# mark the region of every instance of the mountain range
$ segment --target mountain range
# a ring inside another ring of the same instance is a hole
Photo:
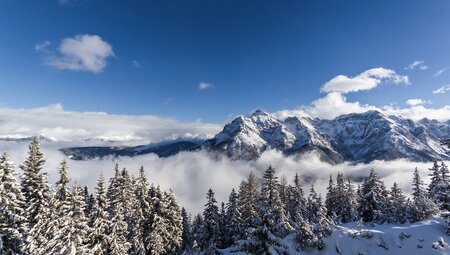
[[[323,161],[334,163],[339,163],[345,161],[356,162],[369,162],[375,160],[390,160],[404,158],[415,161],[450,160],[450,149],[446,141],[450,138],[450,121],[440,122],[436,120],[426,119],[415,121],[398,116],[386,115],[378,111],[372,111],[342,115],[331,120],[305,117],[289,117],[282,120],[269,113],[259,110],[247,116],[240,116],[224,126],[223,130],[210,139],[203,141],[177,141],[131,147],[77,147],[60,149],[65,155],[77,160],[83,160],[106,156],[134,156],[150,153],[154,153],[161,157],[166,157],[174,155],[182,151],[204,150],[212,153],[223,154],[235,160],[256,160],[265,150],[274,149],[291,156],[300,156],[308,152],[317,152]]]

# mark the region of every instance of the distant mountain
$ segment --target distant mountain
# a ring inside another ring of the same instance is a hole
[[[206,150],[215,153],[224,154],[233,159],[248,160],[257,159],[266,149],[274,149],[282,152],[286,155],[299,155],[313,151],[319,154],[322,160],[332,163],[339,163],[344,161],[359,162],[369,162],[373,160],[388,160],[406,158],[415,161],[450,160],[450,150],[444,141],[450,138],[450,122],[440,122],[435,120],[423,119],[417,122],[397,116],[389,116],[377,111],[372,111],[343,115],[331,120],[315,119],[304,117],[291,117],[281,120],[268,113],[258,110],[247,116],[240,116],[224,126],[223,130],[210,139],[201,143],[185,141],[179,141],[162,145],[151,145],[132,147],[82,147],[61,149],[65,154],[70,156],[74,159],[87,159],[105,156],[131,156],[154,153],[161,157],[171,156],[181,151]]]
[[[153,153],[161,157],[168,157],[176,154],[182,151],[187,151],[192,150],[198,147],[200,143],[189,141],[178,141],[170,143],[145,145],[130,147],[114,147],[100,146],[80,147],[64,148],[59,151],[63,152],[66,155],[75,160],[85,160],[110,156],[116,157],[121,156],[129,156],[131,157],[146,154]]]
[[[34,136],[24,137],[12,137],[6,136],[4,137],[0,137],[0,141],[13,142],[31,142],[34,138]],[[39,137],[40,141],[53,142],[54,140],[50,138],[40,135]]]

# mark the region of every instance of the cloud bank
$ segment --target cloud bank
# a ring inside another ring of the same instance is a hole
[[[119,164],[121,168],[126,167],[132,174],[137,175],[140,165],[144,166],[146,174],[151,183],[160,184],[162,188],[167,189],[171,188],[182,206],[186,207],[190,212],[195,213],[202,211],[207,190],[211,188],[215,191],[217,200],[226,202],[231,188],[237,188],[242,180],[252,171],[260,178],[264,170],[270,165],[277,169],[279,177],[285,176],[290,183],[297,172],[303,179],[305,193],[308,193],[310,185],[314,184],[318,191],[325,195],[329,174],[336,175],[338,171],[355,179],[367,176],[371,168],[375,168],[384,181],[388,188],[395,182],[408,194],[411,190],[411,182],[413,170],[416,166],[425,180],[427,180],[427,169],[431,167],[431,163],[420,163],[403,160],[389,161],[377,161],[367,164],[360,164],[352,165],[347,163],[333,165],[323,162],[314,154],[308,154],[299,159],[284,156],[280,153],[275,151],[265,151],[257,161],[234,161],[224,157],[214,157],[204,152],[184,152],[169,158],[159,158],[153,154],[137,156],[133,158],[127,157],[98,159],[86,161],[75,161],[68,159],[70,181],[83,185],[88,185],[92,191],[96,184],[96,180],[102,171],[108,181],[113,175],[115,162]],[[49,182],[53,185],[57,180],[59,163],[66,157],[56,150],[61,144],[49,142],[42,142],[42,149],[47,160],[44,170],[49,172]],[[0,142],[2,149],[9,152],[17,166],[25,160],[28,142]]]
[[[83,141],[87,139],[95,141],[98,140],[108,140],[133,144],[153,143],[181,138],[192,139],[201,139],[209,137],[220,131],[221,126],[216,124],[209,124],[200,122],[188,123],[180,122],[175,119],[151,115],[116,115],[99,112],[83,112],[67,111],[63,109],[62,105],[58,104],[40,108],[28,109],[22,109],[0,108],[0,137],[19,138],[37,135],[42,135],[48,138],[58,141]]]

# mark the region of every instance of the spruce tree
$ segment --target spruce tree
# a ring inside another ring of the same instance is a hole
[[[260,187],[259,182],[256,176],[251,171],[246,181],[244,181],[240,184],[238,196],[238,209],[241,213],[242,223],[245,233],[245,237],[248,237],[251,232],[256,228],[260,221],[259,208],[258,204],[260,193]]]
[[[0,228],[1,244],[0,254],[12,255],[13,254],[22,254],[21,248],[24,242],[24,236],[26,232],[26,219],[24,211],[24,198],[16,179],[16,174],[13,165],[8,156],[5,152],[0,158]]]
[[[390,191],[389,201],[388,206],[388,221],[392,223],[402,224],[406,222],[407,217],[406,198],[403,194],[401,190],[398,186],[396,182],[395,181]]]
[[[27,219],[28,230],[26,236],[26,243],[25,248],[28,253],[35,254],[42,254],[44,247],[48,240],[48,236],[46,233],[46,224],[49,217],[49,186],[46,178],[47,174],[42,171],[45,160],[43,154],[40,150],[40,143],[38,137],[34,137],[29,147],[28,156],[21,167],[23,174],[21,178],[21,187],[24,198],[24,208]]]
[[[145,237],[145,241],[147,253],[154,255],[159,255],[168,253],[167,247],[168,248],[167,240],[170,236],[169,228],[167,222],[165,218],[166,210],[166,202],[162,191],[158,185],[154,192],[150,193],[152,204],[152,209],[150,217],[149,231],[149,235]]]
[[[320,206],[318,203],[319,198],[316,192],[313,184],[312,184],[310,189],[310,193],[308,197],[307,204],[307,220],[311,222],[316,223],[318,222],[317,215],[318,209],[319,211]]]
[[[261,190],[260,201],[260,209],[261,221],[258,227],[252,234],[250,252],[253,253],[267,253],[269,248],[279,250],[285,249],[281,243],[281,239],[291,232],[293,229],[286,215],[279,196],[279,186],[275,169],[270,166],[264,173]]]
[[[193,246],[193,250],[200,248],[200,244],[202,243],[202,239],[204,230],[204,223],[203,218],[201,214],[197,214],[194,218],[192,222],[192,228]]]
[[[47,239],[50,241],[45,244],[45,252],[50,253],[56,244],[57,240],[56,234],[59,233],[63,226],[66,222],[63,220],[67,220],[67,215],[69,215],[71,207],[71,195],[69,187],[69,180],[67,170],[68,169],[67,162],[63,160],[59,168],[59,179],[56,183],[55,191],[53,193],[50,200],[49,207],[49,212],[46,220],[45,227],[47,235]]]
[[[213,190],[209,189],[207,193],[207,203],[205,204],[205,208],[203,212],[203,232],[201,246],[204,249],[217,247],[219,237],[220,233],[220,222],[219,211]]]
[[[295,240],[297,245],[299,249],[303,250],[314,247],[317,243],[317,239],[315,235],[309,222],[300,215],[299,222],[296,229]]]
[[[166,223],[168,234],[166,241],[166,247],[167,253],[171,254],[175,254],[180,248],[182,244],[182,236],[183,230],[181,210],[174,196],[173,192],[170,190],[164,193],[164,197],[166,206],[164,215]]]
[[[136,187],[134,192],[134,196],[136,199],[135,203],[133,203],[133,216],[129,224],[131,225],[130,229],[131,235],[131,239],[130,241],[131,245],[130,254],[144,254],[145,252],[144,236],[148,234],[146,227],[146,222],[150,215],[151,207],[148,198],[149,183],[145,175],[144,169],[142,166],[139,170],[139,176],[136,181]]]
[[[425,219],[438,212],[438,208],[434,202],[428,197],[425,190],[423,186],[423,181],[422,181],[417,168],[416,168],[414,172],[413,183],[412,182],[413,188],[413,199],[408,205],[408,213],[410,220],[414,222],[419,221]]]
[[[327,192],[325,202],[326,209],[327,209],[326,213],[329,217],[334,218],[334,217],[337,213],[338,209],[337,206],[339,205],[339,201],[337,201],[338,198],[336,193],[336,187],[334,187],[334,183],[333,180],[332,175],[330,175],[329,180],[329,184],[327,188]]]
[[[111,223],[110,228],[107,239],[108,243],[108,247],[107,251],[109,255],[113,255],[126,254],[130,248],[130,244],[128,241],[128,224],[126,216],[128,215],[127,211],[129,208],[125,207],[127,203],[125,203],[127,196],[125,196],[129,193],[124,191],[124,177],[126,174],[122,173],[126,170],[119,172],[117,164],[115,170],[115,175],[110,181],[110,185],[108,188],[107,195],[109,202],[109,213]]]
[[[63,255],[69,254],[78,255],[83,255],[88,253],[87,238],[90,230],[87,224],[87,220],[85,216],[85,202],[83,192],[81,188],[77,186],[73,186],[69,204],[67,209],[64,203],[61,208],[65,213],[61,216],[59,228],[54,235],[53,239],[48,242],[48,254]]]
[[[192,251],[194,239],[193,238],[191,227],[191,223],[190,218],[184,207],[183,207],[181,211],[183,231],[182,234],[182,239],[181,252],[182,254],[186,254]]]
[[[226,231],[225,235],[226,239],[225,246],[227,247],[233,245],[237,241],[244,238],[244,231],[242,223],[241,213],[238,206],[238,195],[233,188],[229,197],[228,202],[226,206],[225,221],[225,229]]]
[[[304,197],[304,192],[301,184],[299,175],[296,173],[294,180],[293,187],[292,185],[289,189],[289,197],[287,209],[291,218],[291,224],[294,228],[298,224],[300,220],[300,216],[305,217],[308,213],[308,211],[306,205],[306,200]]]
[[[106,194],[105,179],[102,172],[97,182],[96,191],[96,199],[91,215],[92,229],[91,233],[89,237],[90,241],[90,247],[93,255],[101,255],[105,254],[108,247],[108,238],[109,230],[111,223],[109,219],[108,208],[108,202]]]
[[[386,193],[384,186],[382,182],[377,175],[374,169],[371,169],[369,177],[365,180],[361,188],[361,193],[360,202],[358,206],[358,211],[360,216],[364,222],[369,222],[373,221],[382,222],[386,219],[387,203],[386,205],[387,200]]]

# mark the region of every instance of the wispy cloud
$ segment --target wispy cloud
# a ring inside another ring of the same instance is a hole
[[[446,85],[439,88],[433,91],[433,94],[442,94],[448,92],[446,91],[450,91],[450,84],[448,85]]]
[[[415,61],[408,65],[405,69],[406,70],[414,70],[415,68],[419,68],[420,70],[424,70],[428,69],[428,66],[426,65],[424,60],[415,60]]]
[[[199,91],[200,90],[204,90],[213,88],[214,86],[213,84],[205,82],[200,82],[198,86]]]
[[[428,100],[424,100],[419,98],[412,98],[414,99],[409,99],[404,103],[410,106],[414,106],[430,104],[432,102]]]
[[[321,87],[321,91],[326,93],[335,92],[344,93],[354,92],[373,89],[384,82],[390,82],[396,84],[409,84],[408,76],[399,75],[394,71],[390,69],[386,69],[380,67],[367,70],[354,77],[349,77],[345,75],[339,75],[333,78],[327,82]]]
[[[35,48],[37,51],[45,53],[45,64],[57,69],[77,71],[85,71],[95,73],[99,73],[103,71],[107,64],[107,58],[115,56],[111,45],[99,36],[95,35],[83,34],[85,35],[77,35],[72,38],[64,38],[59,47],[56,54],[46,50],[51,43],[46,41],[46,42],[36,45]]]
[[[136,60],[132,60],[132,65],[137,68],[141,68],[142,67],[140,63]]]
[[[447,67],[445,67],[441,69],[436,72],[433,76],[434,78],[435,76],[435,78],[440,76],[440,75],[446,71],[447,71]]]
[[[48,48],[51,44],[51,42],[46,40],[46,41],[39,43],[35,45],[35,50],[38,52],[48,52]]]

